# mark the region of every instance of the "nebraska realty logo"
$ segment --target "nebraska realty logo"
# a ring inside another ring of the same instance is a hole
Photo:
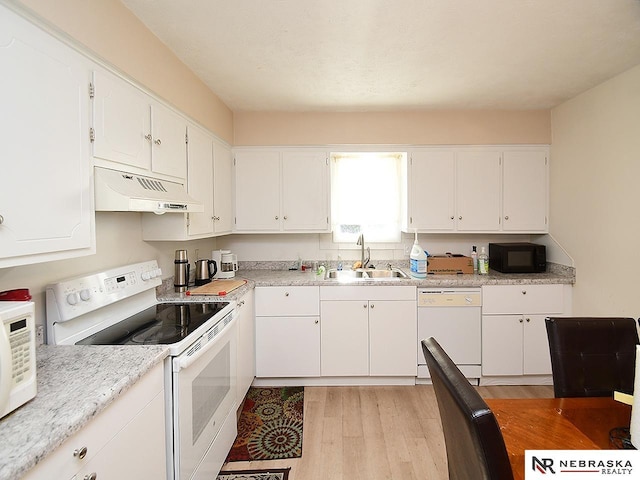
[[[640,451],[634,450],[526,450],[525,455],[525,479],[556,479],[568,480],[572,479],[627,478],[640,478]]]

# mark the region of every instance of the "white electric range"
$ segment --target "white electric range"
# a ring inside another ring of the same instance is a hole
[[[204,303],[195,301],[157,302],[155,288],[161,284],[162,273],[155,259],[63,280],[46,287],[47,343],[57,345],[167,345],[171,355],[165,360],[165,386],[167,430],[167,475],[170,480],[194,480],[216,477],[237,434],[235,411],[237,406],[236,391],[236,334],[235,302]]]

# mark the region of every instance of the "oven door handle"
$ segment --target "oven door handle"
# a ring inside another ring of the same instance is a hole
[[[196,343],[200,342],[200,348],[198,348],[191,354],[184,354],[176,358],[176,361],[173,362],[173,369],[174,373],[178,373],[181,370],[187,368],[216,345],[218,340],[222,337],[227,334],[230,329],[235,327],[236,321],[236,315],[232,313],[232,319],[217,335],[209,340],[207,340],[209,331],[202,335]],[[189,351],[194,347],[192,346],[186,351]]]

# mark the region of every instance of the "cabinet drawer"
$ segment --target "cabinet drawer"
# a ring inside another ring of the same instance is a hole
[[[279,287],[257,287],[255,290],[255,304],[256,316],[319,315],[319,287],[311,286],[291,286]]]
[[[560,284],[550,285],[518,285],[482,286],[483,314],[517,314],[521,313],[538,314],[564,313],[564,286]]]

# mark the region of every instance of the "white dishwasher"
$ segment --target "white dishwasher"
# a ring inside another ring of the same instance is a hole
[[[430,383],[430,375],[422,349],[421,341],[433,336],[466,377],[473,383],[478,384],[481,373],[481,288],[458,288],[444,289],[418,288],[417,293],[418,317],[418,370],[417,383]]]

